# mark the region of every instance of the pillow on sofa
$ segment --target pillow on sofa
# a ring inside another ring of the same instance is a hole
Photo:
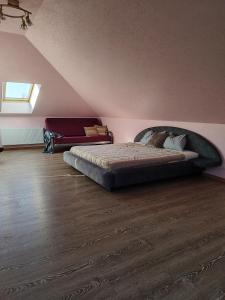
[[[162,148],[165,141],[168,136],[168,133],[165,131],[161,132],[157,132],[153,133],[153,135],[150,140],[147,144],[148,145],[154,146],[154,147],[158,148]]]
[[[150,130],[146,132],[142,138],[141,138],[139,143],[146,145],[148,142],[149,144],[149,142],[152,137],[154,133],[153,130]]]
[[[107,126],[105,126],[95,125],[94,127],[96,128],[98,135],[104,135],[104,136],[108,134],[108,130]]]
[[[180,151],[183,151],[185,147],[187,142],[186,135],[184,134],[182,135],[176,136],[172,135],[166,138],[166,139],[163,145],[164,148],[169,149]]]
[[[85,135],[88,136],[98,136],[98,132],[96,128],[94,127],[84,127]]]

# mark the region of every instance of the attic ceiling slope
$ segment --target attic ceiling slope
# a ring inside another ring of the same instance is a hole
[[[0,84],[7,81],[27,83],[36,83],[41,84],[41,90],[33,112],[31,116],[42,116],[71,117],[96,116],[96,113],[91,108],[80,96],[51,65],[28,40],[25,36],[10,33],[0,32],[0,41],[4,44],[1,48],[0,63],[1,68],[0,77]],[[1,91],[0,93],[0,100],[1,98]]]
[[[175,0],[171,1],[157,0],[69,0],[65,1],[57,0],[44,0],[42,5],[35,19],[35,25],[27,32],[27,37],[46,58],[72,86],[101,116],[201,122],[216,123],[225,123],[225,91],[224,87],[225,69],[225,40],[224,36],[225,16],[225,0],[193,0],[187,1]]]

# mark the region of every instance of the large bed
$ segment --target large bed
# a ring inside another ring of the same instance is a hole
[[[201,173],[208,168],[219,166],[222,162],[221,155],[213,144],[199,134],[185,129],[173,127],[155,127],[148,128],[140,132],[135,138],[133,143],[127,143],[110,145],[88,146],[82,146],[72,147],[71,150],[64,153],[64,161],[96,182],[109,191],[125,186],[152,181]],[[186,135],[187,141],[184,151],[177,151],[168,149],[149,147],[143,146],[140,142],[145,134],[151,130],[157,132],[167,132],[176,135]]]

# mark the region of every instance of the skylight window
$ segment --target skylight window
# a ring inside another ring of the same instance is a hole
[[[36,83],[26,83],[8,82],[4,82],[6,83],[2,83],[2,89],[0,89],[0,93],[2,90],[2,94],[0,96],[0,113],[5,113],[9,114],[13,113],[20,114],[29,114],[33,113],[41,88],[41,85]]]
[[[35,84],[27,83],[22,83],[10,82],[6,82],[3,87],[3,101],[21,101],[30,102],[31,97],[34,85]]]

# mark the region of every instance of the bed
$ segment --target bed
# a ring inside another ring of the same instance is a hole
[[[134,143],[129,143],[109,145],[72,147],[70,151],[64,152],[64,161],[71,166],[96,182],[109,191],[122,187],[140,183],[152,182],[158,180],[190,175],[201,173],[208,168],[219,166],[222,162],[221,155],[214,145],[205,138],[194,132],[185,129],[174,127],[161,126],[157,127],[148,128],[138,133],[134,140]],[[187,139],[185,150],[181,153],[172,150],[156,148],[156,149],[144,146],[139,143],[145,134],[151,130],[158,132],[168,132],[175,135],[180,135],[185,134]]]

